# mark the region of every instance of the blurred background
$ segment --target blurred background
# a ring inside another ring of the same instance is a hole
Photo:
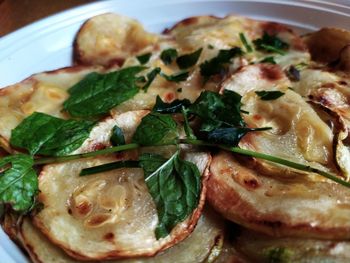
[[[93,2],[97,0],[0,0],[0,37],[5,35],[30,23],[58,12],[80,5]]]

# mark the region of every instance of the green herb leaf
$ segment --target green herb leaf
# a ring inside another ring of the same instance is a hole
[[[148,89],[151,84],[156,77],[161,71],[162,70],[158,67],[156,68],[155,68],[147,74],[147,81],[146,83],[142,88],[146,93]]]
[[[217,56],[211,59],[204,62],[200,65],[200,72],[202,76],[209,77],[213,75],[220,74],[225,68],[232,58],[243,55],[243,53],[241,49],[237,47],[236,47],[226,50],[220,50]]]
[[[267,258],[267,262],[272,263],[288,263],[292,262],[292,260],[293,252],[290,250],[284,247],[274,247],[276,248],[271,248],[266,250],[264,253],[265,254]]]
[[[153,112],[164,113],[177,113],[181,112],[181,109],[183,106],[187,107],[192,104],[191,103],[188,99],[185,99],[181,100],[177,99],[171,102],[172,103],[167,103],[163,102],[159,95],[157,95],[156,102],[152,110]]]
[[[140,158],[140,165],[144,170],[146,183],[153,198],[156,204],[159,221],[156,230],[156,235],[157,239],[163,238],[170,234],[171,230],[179,223],[185,220],[194,210],[198,205],[201,190],[200,173],[196,165],[190,162],[180,159],[178,151],[168,160],[158,155],[152,154],[143,154]]]
[[[251,44],[250,46],[249,44],[244,34],[245,33],[239,33],[239,35],[240,39],[245,47],[246,51],[249,53],[253,51]]]
[[[121,128],[116,125],[115,125],[112,130],[112,134],[110,139],[111,143],[113,146],[117,146],[124,145],[125,143],[125,139],[124,134]]]
[[[260,61],[260,63],[264,63],[277,64],[276,61],[275,61],[273,56],[268,56],[270,57],[266,57]]]
[[[10,140],[10,144],[15,147],[26,149],[32,155],[37,154],[59,156],[68,154],[81,146],[83,142],[87,139],[91,130],[95,123],[91,121],[77,120],[64,120],[42,113],[36,112],[23,120],[12,132]]]
[[[262,99],[260,100],[265,100],[265,101],[278,99],[280,97],[284,95],[284,93],[280,91],[256,91],[255,93]]]
[[[265,31],[262,37],[253,41],[254,44],[257,50],[263,50],[269,52],[274,52],[279,54],[284,55],[287,53],[283,50],[285,50],[289,48],[289,44],[286,43],[274,35],[270,35],[267,33]]]
[[[237,146],[239,142],[242,138],[245,135],[249,132],[256,131],[262,131],[271,129],[270,127],[258,128],[236,127],[230,127],[226,128],[219,128],[212,131],[208,132],[206,137],[209,142],[214,143],[228,145],[233,146]]]
[[[142,65],[146,64],[149,60],[152,54],[150,53],[146,53],[141,55],[140,55],[136,57],[140,64]]]
[[[184,120],[184,128],[186,135],[188,139],[192,139],[194,140],[198,138],[195,136],[193,131],[189,124],[188,118],[187,114],[188,115],[189,110],[187,109],[183,106],[182,107],[182,113]]]
[[[121,70],[105,74],[91,73],[88,75],[81,81],[76,84],[69,90],[70,96],[63,104],[63,108],[73,117],[87,117],[96,116],[108,113],[110,109],[129,99],[130,99],[138,93],[139,89],[136,84],[138,79],[135,75],[146,68],[139,66],[137,67],[130,67],[121,69]]]
[[[172,75],[167,75],[163,73],[160,73],[162,77],[163,77],[167,80],[173,82],[179,82],[187,80],[187,79],[189,76],[189,72],[185,71],[183,72],[179,72]]]
[[[36,173],[34,169],[32,168],[33,164],[33,159],[30,155],[19,154],[5,157],[0,160],[0,170],[4,170],[0,174],[0,202],[10,204],[15,211],[22,212],[26,212],[32,207],[34,203],[34,199],[38,191],[38,181]]]
[[[137,128],[133,137],[133,142],[146,146],[152,146],[166,144],[176,143],[176,140],[179,136],[176,122],[172,119],[171,115],[161,114],[152,112],[143,118],[140,124]]]
[[[160,56],[161,59],[165,65],[169,65],[170,64],[177,58],[178,54],[177,50],[172,48],[168,48],[170,49],[163,50]]]
[[[201,48],[192,53],[180,56],[176,59],[176,62],[179,68],[182,69],[186,69],[191,67],[195,65],[197,62],[200,56],[203,49]]]
[[[118,162],[109,163],[101,165],[83,169],[80,173],[80,176],[84,176],[93,174],[105,172],[117,169],[124,168],[136,168],[140,167],[139,162],[137,161],[116,161]]]
[[[189,107],[189,112],[198,116],[202,120],[202,124],[200,130],[209,132],[224,125],[231,127],[238,126],[244,126],[245,124],[242,118],[240,109],[241,105],[241,96],[233,91],[225,90],[223,96],[213,92],[207,91],[202,92],[198,99]]]

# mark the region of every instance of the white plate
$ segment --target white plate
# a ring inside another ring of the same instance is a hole
[[[211,14],[221,16],[232,13],[263,20],[277,21],[291,26],[296,29],[300,34],[326,26],[333,26],[345,28],[350,30],[350,0],[323,1],[309,0],[286,1],[278,0],[170,0],[165,1],[157,0],[133,0],[129,1],[117,0],[101,1],[69,10],[50,17],[25,27],[0,39],[0,87],[12,84],[21,80],[34,73],[71,65],[72,45],[75,34],[84,21],[92,16],[107,12],[113,12],[122,14],[139,19],[149,31],[160,32],[165,28],[184,18],[195,15]],[[7,263],[22,263],[28,261],[18,248],[17,248],[0,229],[0,262]]]

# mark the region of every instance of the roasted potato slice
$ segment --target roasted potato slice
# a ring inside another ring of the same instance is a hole
[[[212,249],[216,241],[224,232],[224,222],[210,211],[206,210],[199,220],[195,229],[189,237],[180,243],[151,258],[143,258],[119,260],[107,261],[100,261],[98,262],[125,263],[164,263],[168,262],[187,263],[197,263],[202,262],[205,260]],[[65,263],[82,262],[69,256],[61,249],[50,242],[31,222],[30,218],[25,218],[20,227],[19,231],[23,246],[30,256],[33,262],[38,263],[43,263],[54,262]]]
[[[350,258],[349,248],[350,246],[350,241],[336,241],[311,239],[289,238],[287,237],[275,238],[247,230],[242,230],[235,242],[235,246],[239,252],[240,252],[248,258],[250,262],[259,262],[263,263],[274,262],[288,262],[311,263],[325,262],[330,263],[344,263],[349,262]]]
[[[101,70],[96,67],[80,67],[70,67],[48,72],[36,74],[23,81],[13,85],[0,89],[0,147],[3,147],[6,151],[11,152],[13,151],[9,145],[9,141],[11,134],[11,130],[15,128],[24,118],[36,111],[45,113],[62,118],[67,118],[64,112],[61,111],[63,102],[68,96],[67,90],[90,72]]]
[[[155,34],[147,32],[138,21],[124,16],[111,13],[101,14],[86,21],[80,29],[76,37],[74,49],[75,64],[96,65],[102,65],[107,66],[115,63],[119,65],[123,64],[124,60],[129,57],[132,56],[156,43],[159,37]]]
[[[340,57],[340,53],[346,46],[350,44],[350,32],[346,30],[337,28],[326,28],[319,29],[319,31],[308,34],[303,37],[303,39],[307,46],[311,54],[313,60],[318,62],[327,63],[333,62],[337,61]]]
[[[151,256],[179,242],[188,236],[194,228],[199,218],[203,207],[208,173],[207,168],[210,161],[209,153],[189,151],[185,153],[184,158],[193,162],[197,165],[202,176],[202,190],[199,205],[187,219],[177,225],[168,236],[157,240],[154,233],[158,220],[157,211],[153,200],[144,181],[143,171],[139,168],[125,168],[97,174],[90,176],[79,176],[80,171],[85,168],[122,159],[132,159],[137,157],[137,153],[129,152],[122,154],[97,157],[59,164],[45,165],[39,176],[39,185],[40,193],[37,200],[43,203],[44,207],[40,212],[33,217],[33,222],[53,243],[62,248],[72,257],[82,260],[102,260],[146,256]],[[136,128],[147,111],[136,111],[121,114],[112,118],[108,118],[93,129],[90,136],[76,153],[87,151],[103,146],[108,145],[110,133],[114,125],[118,125],[123,131],[127,142],[130,140]]]
[[[323,239],[350,239],[350,196],[349,191],[346,187],[330,181],[318,181],[310,179],[307,175],[294,174],[287,177],[286,172],[281,169],[281,173],[286,173],[279,176],[261,173],[257,167],[246,167],[231,154],[227,152],[220,152],[214,156],[210,168],[211,176],[208,182],[208,188],[207,197],[210,204],[226,218],[248,228],[271,235],[280,236],[317,237]]]
[[[249,113],[242,116],[249,127],[270,127],[273,129],[262,132],[255,132],[247,134],[240,142],[240,147],[276,156],[336,173],[339,173],[334,159],[333,146],[333,134],[331,130],[310,105],[298,94],[288,88],[290,83],[278,65],[265,65],[261,64],[259,65],[252,65],[242,68],[238,73],[234,74],[223,83],[222,88],[237,92],[242,96],[243,109]],[[281,92],[282,96],[276,99],[263,100],[256,92],[260,91],[273,92]],[[273,166],[261,160],[255,161],[271,173],[276,173],[281,175],[281,170],[286,170],[278,166]]]
[[[240,33],[244,33],[249,43],[253,47],[252,41],[256,39],[261,38],[264,32],[278,37],[283,41],[289,44],[290,47],[285,55],[281,56],[274,54],[262,52],[255,50],[251,53],[246,53],[246,59],[250,62],[256,62],[268,56],[274,55],[276,62],[285,68],[291,65],[301,63],[309,63],[310,56],[305,45],[299,36],[291,29],[281,24],[270,22],[264,22],[250,19],[235,15],[229,15],[222,18],[211,16],[205,16],[191,17],[177,23],[172,28],[165,31],[166,34],[174,37],[179,46],[183,49],[195,50],[201,47],[205,48],[209,45],[212,49],[204,50],[204,54],[205,59],[209,59],[215,55],[219,49],[228,49],[234,47],[239,47],[245,50],[245,47],[240,38]]]

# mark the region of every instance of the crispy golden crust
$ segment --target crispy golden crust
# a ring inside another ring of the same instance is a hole
[[[208,190],[207,197],[210,204],[226,218],[244,226],[273,236],[289,236],[316,237],[324,239],[346,239],[350,237],[350,208],[349,203],[350,197],[346,188],[337,184],[326,182],[314,181],[304,175],[296,176],[284,179],[262,174],[255,170],[242,166],[231,154],[223,152],[214,156],[210,169],[211,176],[208,182]]]

